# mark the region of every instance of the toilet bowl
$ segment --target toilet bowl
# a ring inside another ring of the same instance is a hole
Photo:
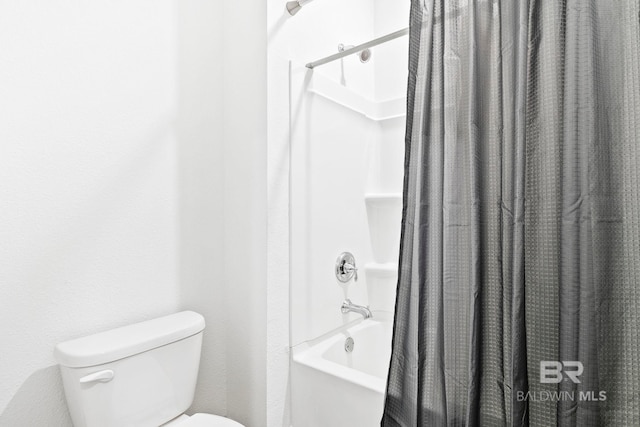
[[[179,419],[173,420],[159,427],[244,427],[239,423],[227,418],[210,414],[198,413],[191,416],[181,415]]]
[[[200,413],[188,417],[185,412],[193,402],[200,359],[202,337],[205,326],[204,318],[199,314],[189,310],[171,315],[60,343],[55,347],[55,357],[59,364],[67,402],[74,427],[243,427],[237,422],[222,416]]]

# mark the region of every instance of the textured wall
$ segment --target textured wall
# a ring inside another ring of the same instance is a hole
[[[0,150],[0,350],[0,426],[70,426],[53,349],[56,342],[176,311],[180,300],[177,259],[176,142],[174,123],[176,111],[176,31],[171,0],[128,2],[1,2],[0,7]]]
[[[225,301],[225,288],[223,256],[224,206],[222,200],[224,189],[223,101],[222,96],[224,80],[221,60],[223,51],[222,28],[223,19],[219,2],[207,0],[175,1],[177,24],[178,109],[176,125],[178,145],[177,150],[178,171],[179,240],[176,254],[179,260],[179,287],[181,308],[194,310],[204,315],[207,325],[204,337],[198,384],[194,402],[190,412],[210,412],[223,415],[227,413],[227,378],[226,355],[227,305]]]
[[[223,34],[223,99],[224,183],[223,202],[225,213],[223,241],[224,245],[224,279],[227,313],[226,343],[227,347],[227,411],[229,416],[249,427],[266,426],[266,339],[267,187],[267,154],[266,19],[266,5],[262,2],[226,1],[221,9],[224,17]]]
[[[250,427],[266,426],[266,262],[267,254],[266,127],[266,9],[255,2],[213,2],[209,0],[176,1],[179,12],[179,94],[178,135],[180,231],[180,281],[181,303],[204,314],[208,325],[204,341],[198,389],[192,411],[211,412],[228,416]]]
[[[236,224],[239,218],[232,209],[223,209],[225,195],[244,191],[231,179],[225,180],[223,124],[225,77],[223,67],[223,20],[220,3],[207,1],[131,1],[77,3],[75,1],[0,3],[0,162],[0,319],[0,426],[70,426],[57,366],[52,355],[54,345],[60,341],[184,309],[198,310],[207,320],[198,388],[192,410],[227,414],[227,376],[227,339],[232,330],[226,318],[238,315],[227,302],[226,283],[238,287],[232,269],[225,270],[224,252],[241,259],[255,232],[248,228],[243,240],[230,238],[224,248],[225,221]],[[252,348],[264,339],[262,317],[247,326],[241,342],[232,348],[235,354],[265,353]],[[248,379],[235,394],[240,395],[265,374],[262,365],[247,368],[238,357],[232,376]],[[261,420],[265,409],[239,398],[233,409],[243,417]],[[243,275],[242,290],[246,293],[263,288],[264,271]],[[266,215],[264,208],[244,212],[258,221]],[[226,114],[241,114],[244,105],[234,105]],[[231,172],[255,167],[230,165]],[[245,129],[264,132],[257,122]],[[255,175],[244,190],[259,180]]]

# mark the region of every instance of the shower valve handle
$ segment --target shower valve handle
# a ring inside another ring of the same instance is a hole
[[[357,276],[358,269],[355,265],[347,262],[345,262],[342,267],[343,271],[348,274],[352,272],[354,276],[354,280],[357,281],[358,279],[358,274]]]
[[[337,259],[335,265],[335,273],[336,277],[340,282],[345,283],[352,279],[352,278],[357,281],[358,278],[357,273],[358,269],[356,266],[355,257],[351,253],[347,252],[343,252]]]

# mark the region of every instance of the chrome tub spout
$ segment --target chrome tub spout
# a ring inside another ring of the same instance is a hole
[[[351,312],[357,313],[361,315],[366,319],[371,318],[372,314],[369,308],[365,306],[361,306],[356,304],[353,304],[349,298],[343,301],[341,308],[341,312],[344,314]]]

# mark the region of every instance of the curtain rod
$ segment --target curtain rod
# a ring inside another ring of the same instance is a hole
[[[349,55],[357,53],[363,50],[386,42],[408,34],[409,32],[409,28],[405,28],[389,34],[350,48],[343,51],[306,64],[306,68],[312,69],[318,66],[331,62]]]

